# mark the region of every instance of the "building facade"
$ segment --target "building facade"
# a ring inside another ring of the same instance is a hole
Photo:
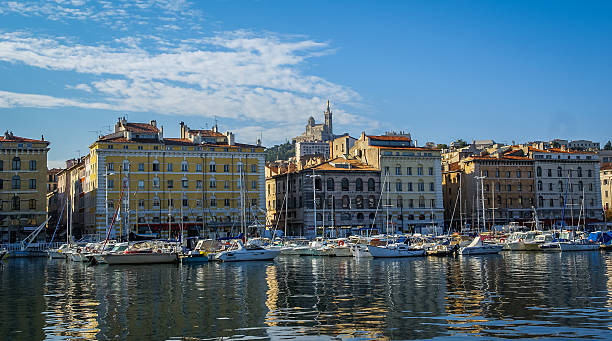
[[[301,142],[296,142],[295,147],[295,155],[297,163],[301,163],[302,159],[307,156],[313,156],[317,155],[321,156],[326,159],[328,159],[330,155],[330,142],[312,141],[303,141]]]
[[[603,208],[607,215],[612,209],[612,166],[601,167],[600,172],[601,192],[602,202]]]
[[[265,216],[264,167],[265,158],[263,146],[235,143],[233,132],[219,133],[216,126],[211,130],[192,130],[181,122],[181,138],[166,138],[154,120],[149,123],[131,123],[122,118],[116,124],[114,133],[101,137],[90,146],[89,154],[82,170],[84,177],[81,182],[84,200],[84,229],[86,234],[103,236],[117,214],[112,233],[155,233],[164,236],[176,236],[181,229],[185,234],[216,237],[241,232],[241,225],[263,225]]]
[[[0,136],[0,243],[14,243],[23,239],[47,219],[46,203],[47,183],[47,157],[49,142],[43,138],[39,140],[19,137],[10,132]],[[45,233],[39,234],[39,240],[44,241]]]
[[[425,228],[436,227],[442,229],[444,221],[444,214],[442,190],[441,161],[441,153],[439,149],[416,147],[409,134],[401,134],[389,133],[380,136],[368,135],[362,133],[360,138],[356,141],[350,153],[360,161],[381,171],[381,181],[383,188],[381,194],[388,220],[392,222],[393,230],[403,232],[425,232]]]
[[[525,222],[532,220],[533,215],[532,208],[535,204],[534,178],[533,171],[533,160],[525,156],[519,155],[510,151],[497,156],[475,156],[469,157],[453,165],[449,170],[444,172],[444,188],[446,225],[452,225],[453,230],[459,231],[466,226],[483,229],[489,229],[493,226],[508,223],[512,221]],[[486,226],[483,225],[483,212]]]
[[[581,209],[584,208],[583,218],[586,217],[586,222],[594,222],[603,220],[601,199],[600,168],[598,155],[594,153],[573,151],[554,148],[543,150],[528,146],[527,150],[529,155],[534,161],[535,179],[538,216],[545,224],[559,224],[561,220],[565,219],[565,225],[572,225],[577,224]]]
[[[385,216],[380,197],[380,171],[355,159],[339,157],[305,169],[274,175],[266,179],[266,188],[268,223],[270,229],[285,230],[287,235],[311,237],[323,235],[324,231],[326,236],[344,236],[364,233],[368,229],[375,234],[385,229]],[[312,205],[316,201],[316,207]]]

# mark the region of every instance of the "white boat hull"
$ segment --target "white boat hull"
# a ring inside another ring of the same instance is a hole
[[[48,251],[49,257],[52,259],[66,259],[66,254],[58,251],[56,250],[52,251]]]
[[[131,253],[129,254],[112,254],[102,255],[101,257],[104,263],[111,265],[126,264],[151,264],[170,263],[174,263],[178,261],[178,255],[175,253]]]
[[[459,252],[462,255],[476,255],[495,254],[499,253],[502,249],[502,245],[485,245],[481,246],[467,246],[460,249]]]
[[[590,244],[570,243],[560,243],[559,246],[560,247],[560,251],[564,252],[565,251],[596,251],[600,249],[598,244]]]
[[[334,247],[324,248],[322,251],[322,255],[326,256],[339,257],[352,257],[352,254],[350,248],[346,246],[342,246],[340,247]]]
[[[240,261],[255,261],[272,260],[280,254],[280,250],[268,250],[264,249],[258,250],[250,250],[241,249],[237,250],[223,251],[215,255],[215,260],[227,262]]]
[[[411,249],[409,250],[404,250],[392,248],[385,247],[381,247],[370,245],[368,245],[368,250],[372,257],[377,258],[386,258],[409,257],[413,257],[424,256],[426,251],[424,249],[418,250]]]
[[[354,257],[359,258],[372,258],[372,256],[369,251],[367,245],[359,244],[355,245],[351,245],[351,252]]]

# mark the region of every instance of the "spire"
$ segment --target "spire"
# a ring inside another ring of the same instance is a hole
[[[330,110],[330,102],[331,101],[327,100],[327,107],[326,111],[329,112]]]

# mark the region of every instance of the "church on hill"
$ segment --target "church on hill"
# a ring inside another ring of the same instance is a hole
[[[316,124],[315,119],[311,116],[308,120],[305,130],[303,134],[294,138],[295,142],[313,142],[317,141],[324,142],[333,140],[334,138],[332,122],[332,113],[330,109],[330,103],[328,99],[326,109],[324,112],[324,123]]]

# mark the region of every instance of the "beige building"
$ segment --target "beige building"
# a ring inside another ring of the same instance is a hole
[[[12,132],[7,132],[0,137],[0,243],[12,243],[20,241],[46,220],[47,214],[46,194],[47,190],[47,157],[49,142],[42,138],[38,140],[15,136]],[[44,241],[46,235],[42,232],[38,239]]]
[[[353,138],[347,133],[332,140],[329,144],[330,158],[334,158],[349,154],[350,150],[354,146],[357,139]]]
[[[600,171],[601,193],[603,209],[605,210],[607,215],[609,215],[609,213],[612,209],[612,166],[601,167]]]
[[[435,226],[442,229],[444,221],[444,214],[442,190],[441,161],[441,151],[436,149],[417,147],[409,134],[388,133],[380,136],[362,134],[349,153],[360,161],[381,171],[381,175],[383,206],[395,231],[406,231],[425,232],[423,228]]]
[[[326,142],[331,140],[334,138],[333,129],[333,114],[330,108],[330,103],[328,99],[326,109],[323,114],[324,114],[324,123],[317,124],[312,116],[309,118],[303,134],[294,138],[295,142],[314,141]]]

